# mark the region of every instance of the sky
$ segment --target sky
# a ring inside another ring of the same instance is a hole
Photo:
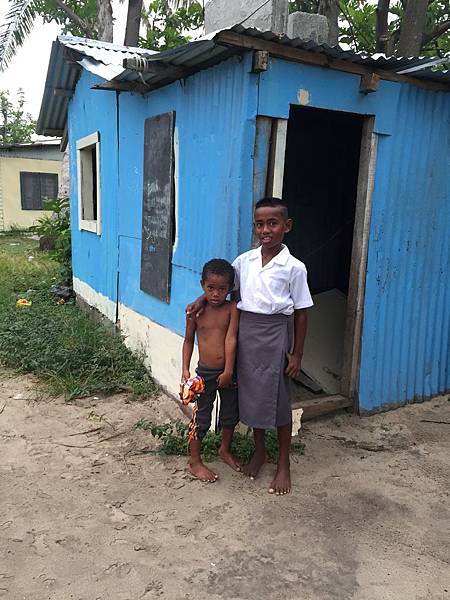
[[[38,116],[43,93],[52,43],[60,33],[60,27],[54,23],[44,23],[40,18],[22,47],[20,47],[6,71],[0,73],[0,90],[9,90],[14,98],[18,88],[22,88],[25,93],[26,102],[25,108],[36,120]],[[114,16],[116,20],[114,30],[114,42],[123,43],[126,18],[127,2],[121,3],[117,0],[113,0]],[[0,24],[4,20],[8,7],[7,0],[0,0]]]

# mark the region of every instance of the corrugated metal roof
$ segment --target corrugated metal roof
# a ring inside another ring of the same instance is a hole
[[[145,49],[126,47],[110,43],[69,36],[61,36],[53,43],[42,104],[37,126],[37,132],[46,135],[62,135],[65,125],[69,95],[63,96],[54,90],[67,90],[67,94],[74,90],[81,68],[91,71],[107,81],[109,89],[120,88],[120,84],[134,82],[142,88],[143,83],[154,89],[168,84],[182,77],[221,62],[233,54],[241,53],[246,47],[237,45],[230,47],[222,42],[220,34],[226,31],[257,39],[269,41],[283,46],[301,49],[314,54],[355,64],[396,73],[408,70],[410,77],[441,83],[450,83],[450,71],[436,69],[429,57],[387,57],[382,54],[369,54],[302,40],[298,38],[292,39],[285,35],[280,36],[272,32],[265,32],[252,28],[246,28],[241,25],[236,25],[230,28],[210,34],[180,47],[162,52],[155,52]],[[123,68],[123,61],[127,58],[145,58],[150,62],[156,62],[159,68],[152,72],[141,72],[136,70]],[[185,75],[180,75],[180,69],[174,70],[173,67],[183,68]]]
[[[9,149],[32,148],[47,147],[52,146],[59,147],[60,142],[56,140],[43,140],[43,141],[24,143],[16,143],[6,144],[0,145],[0,149]]]
[[[52,46],[43,98],[39,117],[37,123],[37,133],[44,135],[62,135],[66,123],[67,105],[70,98],[70,93],[74,90],[81,68],[92,72],[106,80],[113,79],[123,71],[123,62],[124,58],[143,56],[148,58],[155,53],[147,49],[131,48],[110,43],[71,36],[59,36]],[[68,95],[59,95],[65,91]]]
[[[60,143],[53,141],[44,143],[40,142],[35,143],[13,144],[0,145],[0,157],[15,158],[22,158],[54,160],[61,160],[62,154],[59,149]]]
[[[430,66],[431,57],[388,57],[383,54],[371,54],[344,49],[338,46],[332,47],[326,44],[318,44],[312,41],[304,41],[299,38],[292,39],[285,35],[280,36],[272,32],[265,32],[252,28],[245,28],[239,24],[224,31],[229,31],[257,39],[276,43],[283,46],[301,49],[315,54],[319,54],[326,57],[377,69],[398,73],[406,69],[416,69],[409,74],[415,78],[429,80],[443,83],[450,82],[450,75],[448,71],[440,71]],[[212,33],[198,40],[175,49],[159,53],[149,58],[150,63],[154,61],[195,70],[199,70],[225,59],[232,51],[228,46],[220,44],[220,32]],[[130,69],[125,69],[112,81],[123,82],[144,82],[153,87],[158,87],[161,83],[166,84],[167,77],[160,73],[143,73]],[[450,63],[450,57],[441,60]],[[235,53],[239,49],[234,47]]]

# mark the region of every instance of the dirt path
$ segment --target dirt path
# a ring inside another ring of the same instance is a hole
[[[27,377],[0,380],[1,487],[0,492],[0,599],[19,600],[130,600],[164,598],[171,600],[268,599],[311,600],[450,600],[449,527],[450,402],[445,398],[367,419],[345,416],[309,425],[303,434],[307,453],[293,464],[295,490],[289,497],[273,498],[266,493],[273,467],[267,466],[260,480],[250,482],[219,463],[220,483],[207,486],[191,480],[184,470],[185,460],[137,453],[153,443],[147,433],[131,431],[140,416],[162,421],[180,415],[174,403],[165,397],[143,403],[126,403],[123,395],[104,400],[88,399],[69,406],[58,400],[35,399],[34,382]],[[439,425],[422,420],[448,422]]]

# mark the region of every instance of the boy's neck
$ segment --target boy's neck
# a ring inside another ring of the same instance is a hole
[[[264,248],[262,245],[261,250],[262,258],[267,260],[268,259],[270,260],[280,253],[283,248],[283,243],[278,244],[278,245],[271,248]]]
[[[226,304],[227,300],[221,304],[217,304],[215,305],[208,303],[210,302],[206,302],[206,304],[205,308],[208,307],[209,309],[216,310],[221,308]]]

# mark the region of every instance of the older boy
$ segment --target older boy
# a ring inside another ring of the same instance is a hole
[[[251,478],[256,477],[266,460],[265,429],[277,428],[279,444],[279,455],[276,473],[268,492],[283,496],[291,491],[289,451],[292,431],[292,413],[290,401],[290,379],[300,373],[307,321],[306,309],[313,304],[307,283],[307,272],[304,264],[292,256],[283,242],[284,235],[292,229],[287,207],[282,200],[275,198],[264,198],[257,203],[255,209],[255,232],[260,242],[260,246],[237,257],[233,264],[236,273],[235,286],[241,297],[237,305],[240,312],[237,370],[240,420],[254,429],[255,453],[243,472]],[[202,298],[187,309],[196,310],[200,309]]]
[[[217,475],[205,466],[201,457],[201,449],[202,439],[210,427],[213,404],[218,390],[221,400],[219,419],[219,426],[222,430],[222,439],[219,454],[224,461],[235,470],[241,470],[240,464],[231,452],[231,445],[234,429],[238,422],[238,408],[237,391],[232,382],[235,366],[239,314],[234,301],[227,301],[227,297],[234,285],[234,270],[230,263],[222,259],[213,259],[203,266],[201,284],[206,302],[201,315],[187,314],[185,339],[183,345],[182,381],[186,381],[190,376],[190,365],[195,337],[197,335],[199,358],[197,372],[205,381],[205,389],[198,399],[194,426],[196,433],[195,439],[190,441],[190,455],[189,464],[191,473],[200,480],[211,483],[217,479]]]

